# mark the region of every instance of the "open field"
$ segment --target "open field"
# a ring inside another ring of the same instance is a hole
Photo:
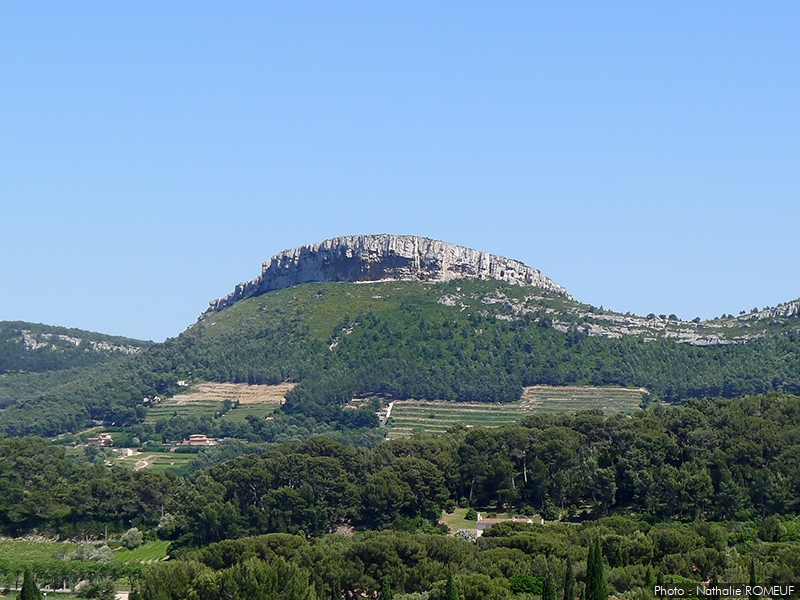
[[[170,545],[170,541],[162,541],[151,541],[144,544],[138,548],[131,550],[122,547],[114,550],[114,557],[116,562],[131,563],[149,563],[163,560],[167,554],[167,549]]]
[[[152,469],[155,471],[163,471],[169,469],[177,469],[187,464],[194,458],[195,454],[186,454],[170,452],[145,452],[122,458],[117,459],[119,463],[129,466],[135,470],[148,469]]]
[[[188,391],[168,399],[148,410],[147,421],[152,423],[160,419],[167,419],[173,416],[213,416],[222,411],[225,401],[235,404],[239,403],[238,407],[227,412],[223,418],[243,421],[248,414],[264,416],[270,413],[281,404],[286,393],[296,384],[286,383],[275,385],[254,385],[230,383],[218,383],[208,382],[195,385]]]
[[[474,531],[476,528],[476,521],[464,519],[468,508],[456,508],[453,513],[449,513],[443,512],[440,521],[438,522],[446,524],[449,528],[452,535],[459,529],[470,529]]]
[[[57,553],[67,553],[77,549],[78,545],[73,543],[42,540],[35,540],[2,538],[0,541],[0,559],[5,559],[18,564],[26,564],[38,561],[52,559],[53,555]]]
[[[495,427],[535,413],[574,412],[581,410],[596,408],[602,409],[605,414],[633,412],[641,403],[644,390],[633,388],[577,386],[558,387],[544,386],[532,386],[524,389],[522,399],[517,402],[500,404],[480,403],[462,403],[443,401],[395,401],[392,409],[388,435],[389,439],[408,436],[416,432],[441,433],[455,425]]]
[[[29,565],[39,561],[50,561],[55,554],[66,554],[77,549],[79,544],[68,542],[60,542],[56,541],[0,538],[0,560],[7,560],[14,564]],[[132,563],[147,563],[162,560],[166,555],[170,541],[150,541],[133,550],[120,547],[113,550],[115,562]]]
[[[556,387],[552,386],[531,386],[524,389],[521,404],[532,412],[543,412],[547,413],[562,412],[575,412],[582,410],[600,408],[606,415],[616,413],[629,414],[638,408],[641,403],[646,390],[642,388],[575,386]]]

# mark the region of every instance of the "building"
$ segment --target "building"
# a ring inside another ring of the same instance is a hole
[[[109,447],[113,445],[113,437],[108,433],[102,433],[97,437],[87,439],[87,445],[91,445],[101,447]]]
[[[210,446],[217,445],[218,442],[213,438],[209,438],[204,434],[191,434],[188,440],[183,440],[182,445],[195,446]]]

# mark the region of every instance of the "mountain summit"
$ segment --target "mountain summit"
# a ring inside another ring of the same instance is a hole
[[[516,285],[533,286],[550,291],[571,299],[566,289],[545,276],[539,271],[515,260],[429,238],[407,235],[378,234],[336,237],[319,243],[282,251],[263,264],[261,276],[251,281],[238,284],[232,293],[211,302],[208,310],[202,315],[221,310],[245,298],[303,283],[316,282],[344,282],[417,281],[435,283],[464,278],[475,279],[492,279]]]

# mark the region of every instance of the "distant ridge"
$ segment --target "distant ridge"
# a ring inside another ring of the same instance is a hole
[[[254,280],[238,284],[232,293],[209,303],[209,309],[202,315],[221,310],[243,299],[270,291],[308,282],[372,282],[392,280],[403,281],[442,282],[460,278],[493,279],[516,285],[537,287],[572,299],[566,289],[545,276],[541,272],[518,261],[453,244],[424,237],[405,235],[378,234],[336,237],[322,242],[282,251],[263,264],[261,275]]]

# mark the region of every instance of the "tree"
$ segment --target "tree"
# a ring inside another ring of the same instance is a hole
[[[603,559],[599,539],[590,546],[587,564],[585,600],[607,600],[608,596],[603,567]]]
[[[390,586],[387,579],[383,578],[381,583],[380,596],[380,600],[393,600],[393,594]]]
[[[448,575],[447,583],[446,583],[444,600],[459,600],[459,596],[456,587],[455,583],[454,578],[451,571]]]
[[[30,570],[26,569],[25,568],[22,588],[18,596],[18,600],[41,600],[42,596],[35,583],[34,577]]]
[[[136,528],[131,528],[124,534],[122,536],[120,540],[121,545],[128,549],[133,549],[137,548],[142,545],[143,541],[143,536],[141,532]]]
[[[544,578],[543,582],[542,591],[542,600],[556,600],[556,594],[555,583],[553,578],[549,571]]]
[[[652,566],[648,566],[646,573],[645,583],[645,587],[652,593],[655,585],[655,576],[654,571]]]
[[[568,556],[567,559],[563,590],[562,600],[575,600],[576,596],[576,581],[571,557]]]
[[[751,558],[749,569],[749,580],[750,586],[757,586],[756,568],[755,559]],[[759,596],[754,594],[749,595],[749,600],[759,600]]]

